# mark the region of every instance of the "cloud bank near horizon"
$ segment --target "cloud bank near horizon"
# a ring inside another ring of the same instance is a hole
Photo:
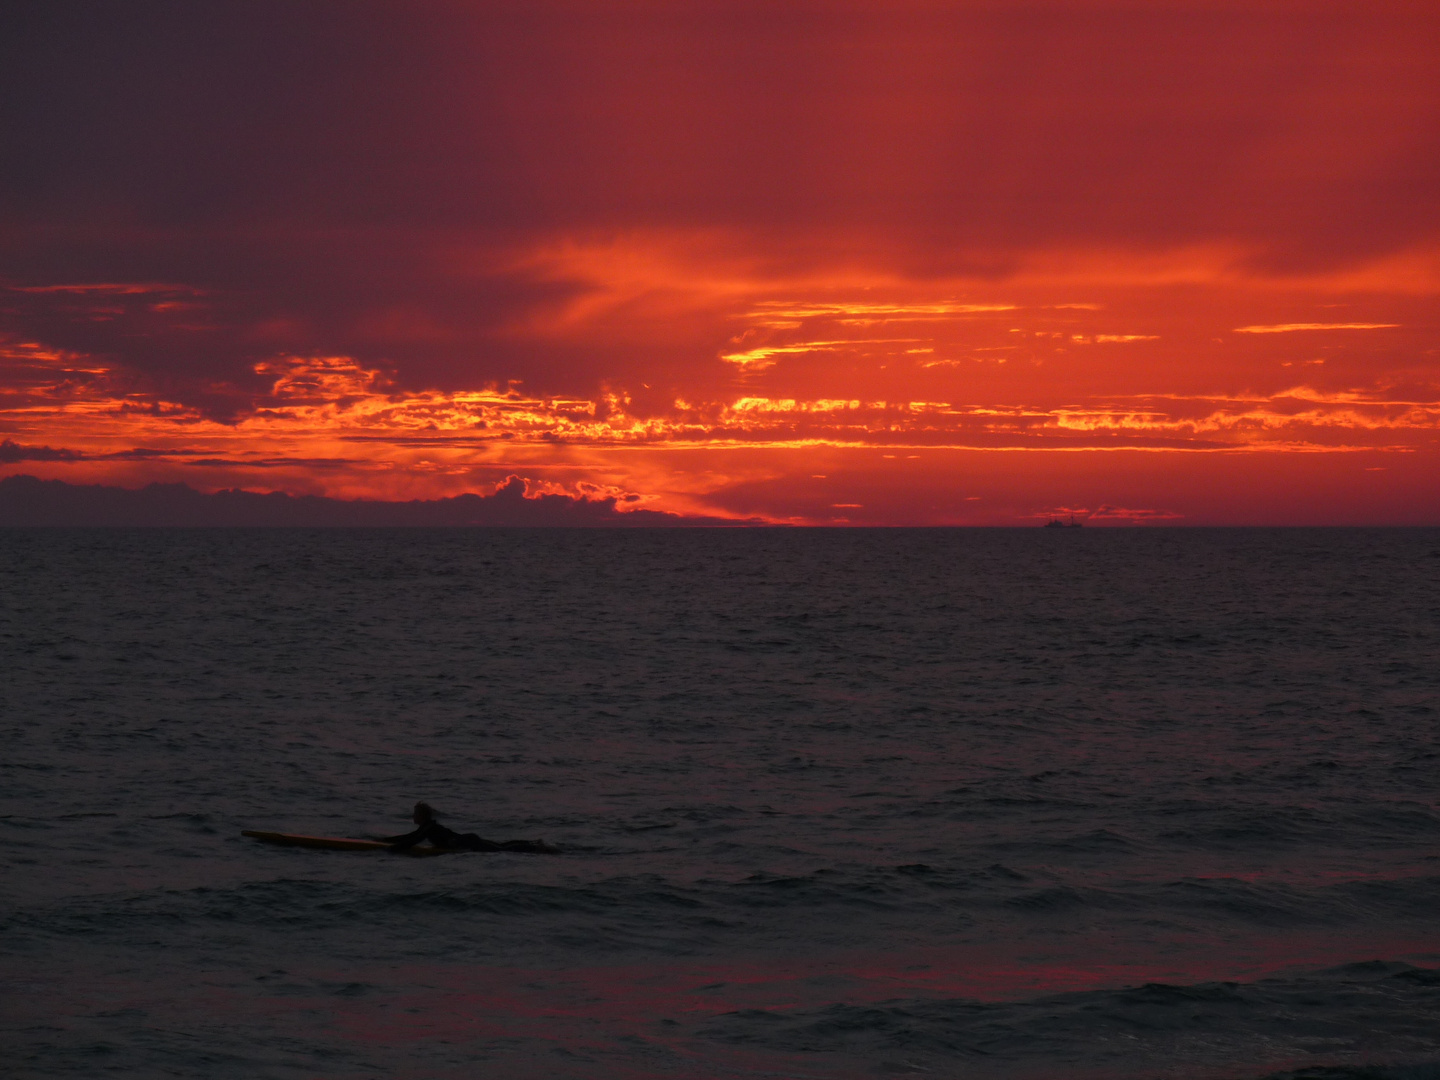
[[[183,484],[152,484],[138,490],[100,485],[77,485],[20,474],[0,480],[0,527],[557,527],[610,528],[756,525],[762,522],[683,516],[657,511],[620,508],[615,498],[587,498],[528,492],[525,479],[513,475],[488,495],[470,493],[452,498],[390,502],[374,500],[339,500],[316,496],[293,497],[283,492],[262,493],[231,489],[205,494]]]

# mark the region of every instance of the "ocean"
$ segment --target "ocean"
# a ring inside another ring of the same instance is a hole
[[[88,530],[0,529],[0,921],[0,1056],[6,1077],[411,1078],[1079,1078],[1440,1077],[1440,529],[810,530]],[[461,833],[549,840],[562,855],[460,854],[429,858],[269,847],[240,836],[242,828],[347,836],[402,833],[421,798]]]

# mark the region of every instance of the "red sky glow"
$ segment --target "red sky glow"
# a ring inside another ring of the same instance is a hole
[[[0,20],[0,473],[133,487],[156,481],[388,500],[489,492],[513,473],[533,492],[634,498],[623,506],[798,524],[1034,524],[1064,513],[1098,524],[1440,524],[1440,7],[1428,4],[1051,0],[1047,2],[432,2],[241,0],[221,5],[20,0]]]

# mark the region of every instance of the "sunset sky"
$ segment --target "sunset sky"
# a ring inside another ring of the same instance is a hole
[[[9,0],[0,13],[0,473],[136,487],[151,481],[391,500],[487,492],[514,474],[534,493],[636,496],[623,506],[804,524],[1034,524],[1070,512],[1095,524],[1440,523],[1440,3],[1212,2],[638,2]]]

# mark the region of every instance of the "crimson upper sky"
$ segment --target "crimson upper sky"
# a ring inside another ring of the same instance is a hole
[[[1431,4],[1214,2],[720,3],[253,2],[11,0],[0,20],[0,472],[133,485],[149,480],[391,498],[487,491],[513,473],[539,491],[641,495],[625,505],[806,523],[1024,523],[1071,511],[1098,522],[1440,522],[1440,9]]]

